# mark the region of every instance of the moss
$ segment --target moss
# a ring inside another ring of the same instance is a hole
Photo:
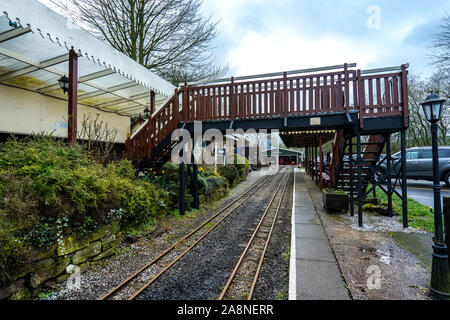
[[[32,246],[38,250],[54,248],[58,238],[65,250],[58,253],[62,255],[85,246],[97,234],[102,233],[102,226],[108,226],[114,221],[119,221],[123,225],[131,224],[138,225],[143,224],[171,211],[169,207],[169,194],[164,189],[156,187],[149,182],[137,179],[130,161],[124,160],[104,166],[90,159],[86,151],[80,146],[69,146],[52,138],[39,136],[20,141],[13,138],[0,145],[0,274],[15,274],[27,260],[27,252],[34,255],[28,248]],[[120,227],[117,222],[115,226],[117,232]]]
[[[344,191],[335,189],[326,188],[322,190],[324,191],[323,192],[327,194],[343,195],[347,195],[346,194]]]
[[[30,89],[34,90],[43,87],[47,86],[50,84],[47,82],[43,81],[31,76],[24,75],[12,79],[5,82],[7,84],[23,88]]]

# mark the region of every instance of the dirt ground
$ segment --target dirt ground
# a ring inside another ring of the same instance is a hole
[[[430,271],[424,264],[408,251],[399,246],[389,235],[386,230],[378,231],[369,224],[366,218],[366,228],[360,229],[353,226],[351,220],[343,216],[348,214],[330,214],[324,211],[322,201],[322,194],[319,189],[311,179],[305,175],[305,180],[313,202],[327,233],[339,266],[350,291],[353,299],[358,300],[424,300],[429,299],[427,293],[430,282]],[[394,225],[398,221],[389,221]]]

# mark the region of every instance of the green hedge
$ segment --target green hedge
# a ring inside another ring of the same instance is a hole
[[[120,161],[104,166],[88,159],[87,152],[80,146],[68,146],[63,142],[52,138],[39,136],[20,141],[13,138],[0,145],[0,252],[2,267],[11,266],[11,259],[15,259],[14,255],[20,253],[19,247],[30,244],[38,248],[54,244],[58,236],[73,233],[88,233],[94,231],[102,225],[110,222],[114,218],[120,218],[122,224],[141,224],[169,211],[170,199],[168,192],[149,183],[135,178],[135,171],[130,161]]]

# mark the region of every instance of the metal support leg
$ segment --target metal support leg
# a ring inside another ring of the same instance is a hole
[[[387,193],[388,201],[388,213],[389,217],[393,217],[392,198],[393,191],[392,186],[391,175],[392,177],[392,173],[391,146],[391,136],[392,135],[388,134],[385,137],[386,141],[386,145],[387,159],[386,158],[387,164],[387,173],[388,177],[387,179],[387,183],[388,195]]]
[[[320,157],[319,174],[319,183],[320,189],[322,192],[323,188],[323,181],[322,174],[324,169],[323,166],[323,158],[322,141],[322,136],[319,136],[319,153]]]
[[[185,166],[184,162],[182,162],[179,167],[179,211],[180,215],[185,215],[186,210],[185,201],[185,193],[186,183]]]
[[[194,159],[193,166],[193,178],[194,176],[193,183],[193,188],[194,208],[196,209],[200,209],[199,192],[198,170],[198,164],[197,164]]]
[[[349,165],[349,170],[350,190],[350,212],[351,216],[354,216],[354,190],[353,171],[353,162],[350,162]],[[349,140],[348,144],[349,146],[349,152],[350,156],[349,159],[353,159],[353,138],[352,136]]]
[[[360,132],[358,127],[357,132],[357,164],[358,180],[357,184],[358,192],[358,221],[359,227],[363,228],[363,222],[362,209],[363,205],[362,184],[362,170],[361,165],[362,167],[361,148],[361,137]]]
[[[404,228],[408,228],[408,216],[407,195],[407,180],[406,159],[406,131],[404,130],[402,131],[401,132],[401,154],[402,182],[402,208],[403,226]]]

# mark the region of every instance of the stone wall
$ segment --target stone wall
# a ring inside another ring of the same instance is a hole
[[[82,237],[75,235],[68,236],[58,240],[58,243],[46,250],[30,253],[30,263],[25,266],[20,272],[12,277],[12,283],[5,287],[0,288],[0,300],[5,299],[19,300],[32,298],[37,295],[43,286],[51,286],[52,283],[57,283],[65,281],[69,278],[76,266],[83,270],[87,267],[115,254],[116,249],[120,242],[120,227],[118,221],[102,227],[88,237]]]

